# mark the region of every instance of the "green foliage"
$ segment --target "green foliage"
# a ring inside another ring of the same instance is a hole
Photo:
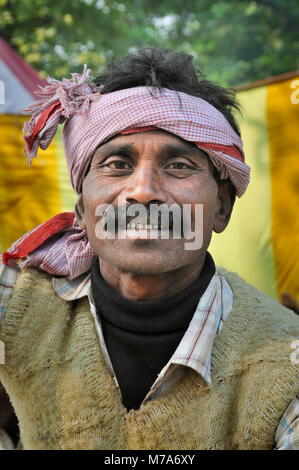
[[[50,75],[59,78],[73,72],[82,72],[82,64],[86,63],[97,74],[113,56],[120,58],[132,50],[146,46],[168,47],[178,51],[182,50],[193,55],[197,66],[202,68],[207,77],[226,86],[240,84],[294,70],[299,68],[299,38],[298,34],[299,12],[297,0],[268,0],[250,1],[230,0],[226,1],[190,0],[126,0],[121,1],[97,0],[61,0],[57,2],[50,0],[0,0],[0,35],[10,43],[24,58],[44,76]]]

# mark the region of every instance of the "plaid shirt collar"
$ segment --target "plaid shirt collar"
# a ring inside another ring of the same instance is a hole
[[[168,376],[169,377],[177,365],[191,368],[201,375],[208,385],[212,386],[210,370],[212,350],[214,339],[217,333],[221,328],[232,308],[233,302],[233,294],[229,285],[225,279],[216,272],[212,278],[206,290],[202,296],[187,330],[173,355],[160,373],[153,387],[151,388],[158,388]],[[53,278],[53,286],[58,295],[65,300],[70,301],[87,296],[90,303],[91,309],[96,325],[98,335],[102,350],[111,372],[113,373],[108,353],[106,349],[102,333],[98,316],[96,315],[95,306],[92,295],[91,286],[90,273],[81,276],[73,280],[65,278]]]

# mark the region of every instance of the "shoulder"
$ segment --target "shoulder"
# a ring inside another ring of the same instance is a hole
[[[0,256],[0,318],[1,336],[3,333],[3,328],[11,314],[11,310],[15,310],[18,306],[18,310],[24,314],[28,306],[33,302],[40,303],[44,298],[46,302],[53,301],[53,297],[58,297],[55,291],[54,291],[52,282],[53,276],[37,268],[21,268],[18,264],[10,265],[5,265],[2,261]]]
[[[36,267],[26,267],[21,269],[20,270],[17,279],[15,283],[15,290],[28,290],[29,292],[36,291],[42,292],[43,287],[47,289],[53,290],[52,287],[52,283],[53,275],[46,272]]]
[[[10,299],[15,286],[21,272],[21,271],[18,265],[5,265],[2,260],[0,256],[0,324],[4,320],[8,305]]]
[[[226,279],[232,290],[234,299],[234,306],[235,308],[243,311],[249,317],[253,317],[259,321],[273,324],[275,321],[280,322],[281,327],[283,330],[283,325],[292,325],[299,335],[299,316],[289,309],[280,304],[279,302],[260,291],[252,285],[248,283],[236,273],[228,271],[221,267],[217,267],[217,272]]]
[[[240,412],[240,422],[245,423],[246,435],[250,437],[251,429],[259,442],[259,435],[265,431],[264,422],[271,423],[269,438],[269,448],[274,441],[274,435],[280,419],[287,407],[298,393],[299,387],[299,369],[293,347],[299,336],[299,316],[242,279],[238,274],[228,271],[223,268],[217,268],[217,272],[226,279],[233,292],[233,309],[223,327],[215,339],[214,345],[212,369],[214,382],[221,381],[224,376],[238,380],[238,408]]]

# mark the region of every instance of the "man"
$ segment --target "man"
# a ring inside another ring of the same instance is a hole
[[[111,64],[103,75],[88,84],[89,71],[60,82],[49,78],[47,87],[39,92],[41,99],[29,108],[32,118],[25,128],[26,155],[29,162],[36,156],[38,147],[48,148],[59,123],[65,122],[63,134],[65,151],[72,184],[79,197],[74,213],[60,214],[18,240],[2,257],[2,322],[0,337],[5,345],[5,363],[0,369],[0,377],[9,394],[19,420],[24,449],[253,449],[298,448],[298,413],[299,367],[291,360],[292,342],[299,336],[299,321],[296,315],[247,284],[235,274],[216,267],[208,250],[212,232],[221,233],[228,224],[236,195],[242,196],[249,182],[249,167],[245,164],[240,135],[231,110],[237,106],[232,93],[197,76],[189,56],[149,49],[128,56],[119,65]],[[163,209],[173,207],[181,211],[167,214]],[[136,208],[143,214],[136,218]]]

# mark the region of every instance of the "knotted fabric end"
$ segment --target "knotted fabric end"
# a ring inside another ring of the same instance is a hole
[[[78,74],[72,74],[72,79],[67,79],[63,78],[61,81],[48,77],[47,81],[48,85],[40,88],[35,94],[41,98],[30,105],[24,110],[24,114],[32,116],[29,122],[25,123],[23,130],[23,136],[25,143],[25,154],[27,162],[30,167],[32,160],[37,156],[38,147],[44,150],[49,146],[56,133],[58,125],[77,113],[83,115],[88,113],[90,103],[100,99],[100,88],[93,83],[88,83],[90,71],[85,64],[82,75]]]

